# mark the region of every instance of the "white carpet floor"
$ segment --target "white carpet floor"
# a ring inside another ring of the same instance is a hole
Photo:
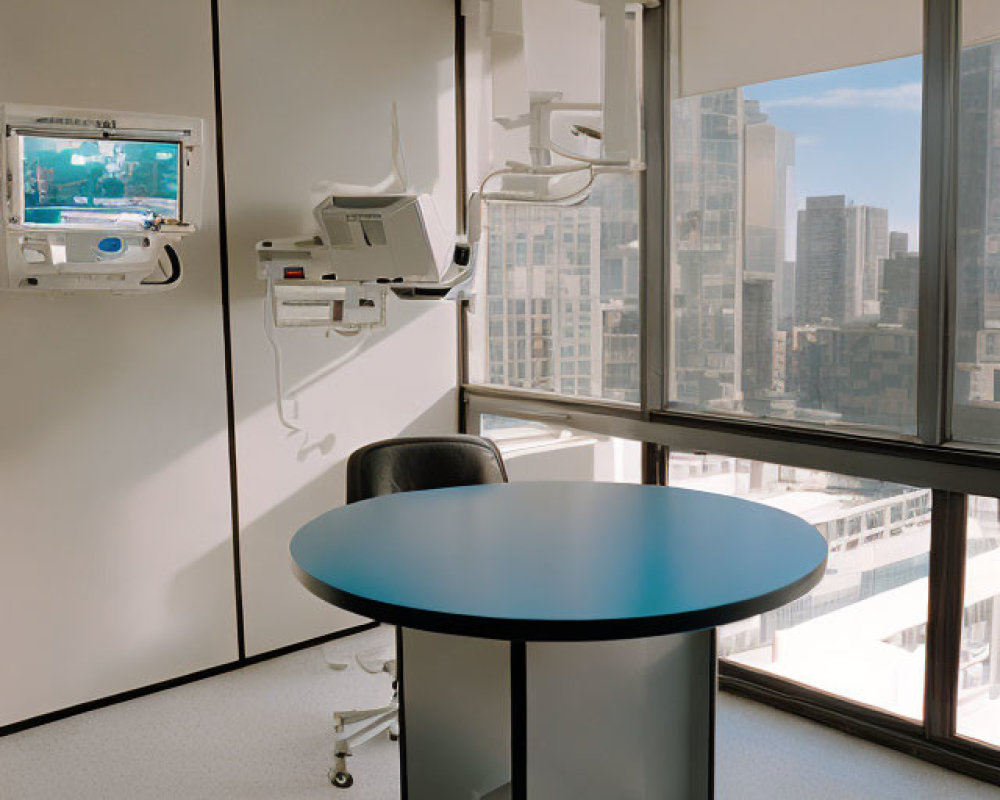
[[[174,800],[398,800],[398,749],[385,735],[363,746],[350,761],[356,784],[349,791],[332,788],[326,778],[332,740],[330,717],[332,710],[383,704],[390,693],[388,676],[363,673],[356,664],[341,672],[330,669],[326,660],[350,660],[355,652],[392,644],[391,629],[381,628],[230,673],[9,736],[0,739],[0,799],[5,800],[141,800],[163,798]],[[905,800],[1000,799],[1000,788],[984,784],[724,693],[718,702],[717,800]]]

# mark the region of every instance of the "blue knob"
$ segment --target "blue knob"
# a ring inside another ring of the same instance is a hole
[[[117,237],[107,237],[99,241],[97,245],[98,250],[104,253],[112,254],[121,252],[124,248],[124,243],[122,239]]]

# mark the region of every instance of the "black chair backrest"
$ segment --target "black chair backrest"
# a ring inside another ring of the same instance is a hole
[[[389,439],[362,447],[350,456],[347,466],[347,503],[393,493],[468,485],[507,482],[508,478],[500,452],[493,442],[479,437],[467,435],[448,435]]]

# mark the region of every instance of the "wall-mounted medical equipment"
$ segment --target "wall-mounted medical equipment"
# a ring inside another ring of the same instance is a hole
[[[444,297],[471,277],[476,241],[446,235],[430,196],[408,193],[331,194],[315,207],[314,215],[321,233],[311,238],[265,240],[257,243],[258,277],[267,281],[274,322],[277,327],[324,326],[343,333],[352,333],[364,327],[384,326],[386,301],[389,292],[405,299]]]
[[[285,415],[281,348],[276,328],[320,328],[350,337],[387,325],[387,301],[390,294],[402,299],[459,299],[474,276],[480,228],[480,205],[477,193],[470,198],[466,234],[458,236],[446,232],[431,196],[408,188],[395,103],[392,108],[392,172],[371,187],[325,182],[313,187],[314,197],[323,197],[312,211],[318,233],[301,237],[262,240],[256,244],[257,276],[266,282],[263,329],[274,353],[276,408],[281,424],[292,432],[306,433]],[[362,340],[343,358],[352,357],[363,345]]]
[[[196,118],[16,105],[0,105],[0,129],[4,138],[0,152],[0,172],[5,178],[0,206],[0,290],[133,293],[159,291],[176,286],[183,270],[177,244],[200,225],[203,183],[201,150],[202,121]]]

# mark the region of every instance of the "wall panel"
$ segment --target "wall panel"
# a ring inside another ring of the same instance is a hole
[[[0,294],[0,719],[1,725],[231,661],[237,656],[216,192],[210,7],[207,0],[178,0],[169,4],[148,0],[89,0],[5,0],[0,28],[0,101],[197,116],[205,119],[205,209],[203,229],[180,245],[186,268],[183,283],[174,291],[138,297],[92,296],[35,296]]]
[[[256,240],[316,233],[310,210],[321,195],[312,191],[323,180],[369,185],[380,181],[390,171],[390,108],[397,101],[401,135],[411,185],[433,194],[443,221],[452,228],[455,208],[454,5],[450,0],[371,0],[362,3],[343,0],[223,0],[221,4],[221,61],[240,508],[240,538],[247,645],[249,656],[361,621],[310,596],[291,575],[287,543],[296,529],[310,518],[343,502],[345,462],[351,451],[372,440],[397,435],[456,430],[456,310],[451,302],[393,301],[388,310],[388,326],[367,338],[326,337],[321,330],[278,330],[284,360],[287,412],[305,433],[291,433],[281,426],[276,415],[273,356],[263,330],[265,284],[256,278],[254,247]]]

